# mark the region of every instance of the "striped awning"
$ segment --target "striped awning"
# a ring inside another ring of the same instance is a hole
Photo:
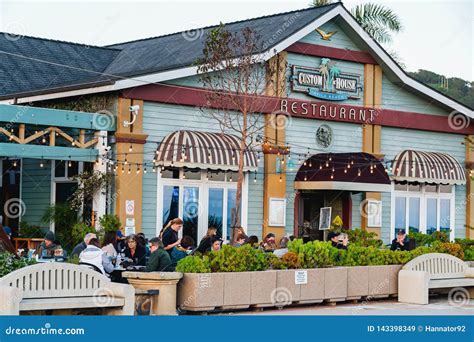
[[[466,178],[464,169],[456,159],[450,155],[445,153],[417,151],[413,150],[404,150],[397,155],[392,165],[392,174],[391,178],[397,181],[420,182],[425,183],[448,184],[465,184]]]
[[[186,130],[180,130],[168,134],[161,142],[156,152],[156,161],[157,165],[206,169],[223,170],[230,170],[234,171],[238,170],[240,145],[240,139],[233,135],[228,134]],[[244,171],[254,171],[258,169],[257,156],[256,152],[247,149],[244,153]]]

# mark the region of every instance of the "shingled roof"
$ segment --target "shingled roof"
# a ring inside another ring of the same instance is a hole
[[[64,90],[110,84],[116,79],[142,75],[190,66],[201,56],[205,39],[192,39],[192,35],[205,36],[215,25],[186,32],[181,32],[101,47],[91,46],[54,40],[23,36],[18,39],[9,34],[0,34],[0,98],[10,98],[16,95],[38,94],[49,91]],[[234,22],[226,24],[226,29],[232,32],[238,32],[247,27],[257,31],[268,49],[293,34],[336,6],[338,3],[329,5],[304,9]]]

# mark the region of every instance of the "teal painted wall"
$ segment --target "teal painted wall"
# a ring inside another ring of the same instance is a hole
[[[167,134],[180,129],[198,130],[210,132],[220,132],[219,127],[214,120],[204,118],[199,108],[187,106],[178,106],[159,103],[145,102],[143,123],[144,131],[148,136],[148,140],[155,142],[145,144],[145,150],[144,159],[151,165],[154,151],[156,150],[156,141],[161,141]],[[156,235],[157,181],[157,173],[149,172],[143,176],[143,191],[142,230],[148,237]],[[253,174],[249,180],[249,185],[248,222],[247,229],[249,234],[253,234],[260,235],[263,218],[263,157],[260,168],[256,184],[253,181]]]
[[[459,161],[462,166],[465,162],[465,144],[463,146],[464,136],[460,135],[443,133],[437,133],[396,128],[382,127],[381,153],[385,154],[385,161],[393,160],[397,154],[403,150],[408,149],[447,153],[451,155]],[[466,185],[455,186],[455,238],[461,238],[465,236],[466,211],[465,207]],[[391,214],[390,197],[390,193],[384,193],[382,197],[382,237],[384,242],[388,243],[390,238]]]
[[[304,37],[300,41],[302,42],[320,45],[337,48],[343,49],[347,49],[359,51],[361,50],[353,41],[342,29],[333,19],[320,27],[325,33],[337,31],[338,32],[329,39],[331,40],[323,40],[318,32],[314,31]]]
[[[425,99],[403,87],[398,84],[391,82],[385,74],[382,76],[382,108],[392,109],[402,111],[415,112],[436,115],[448,115],[451,111],[443,108],[439,106],[432,101]]]
[[[40,160],[36,159],[23,159],[21,181],[21,200],[24,202],[26,210],[24,215],[22,216],[21,221],[47,228],[50,226],[40,221],[46,209],[50,205],[51,191],[51,164],[46,162],[44,168],[39,167]]]
[[[332,152],[334,153],[351,152],[359,152],[362,148],[362,131],[359,125],[336,122],[328,122],[321,120],[317,120],[297,118],[293,118],[287,127],[286,138],[287,142],[291,147],[291,152],[306,154],[310,148],[312,154]],[[287,173],[286,185],[287,195],[286,226],[287,233],[293,234],[294,210],[294,181],[298,167],[299,166],[295,165],[295,170]],[[322,124],[326,124],[332,128],[333,132],[333,145],[327,150],[318,149],[315,140],[315,135],[318,128]],[[354,194],[353,199],[353,227],[360,227],[360,221],[354,220],[354,216],[359,212],[360,196]]]

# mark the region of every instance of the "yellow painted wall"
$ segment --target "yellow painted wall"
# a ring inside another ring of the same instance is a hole
[[[126,219],[135,218],[135,229],[136,233],[141,232],[142,220],[142,182],[143,170],[137,173],[135,163],[143,163],[143,143],[117,142],[116,145],[117,159],[123,161],[126,157],[131,167],[131,174],[128,173],[129,164],[124,167],[125,171],[122,174],[121,166],[118,168],[115,180],[116,199],[115,201],[116,205],[115,212],[119,217],[123,227],[125,227]],[[117,125],[117,130],[115,136],[117,140],[124,139],[135,139],[144,140],[148,137],[143,132],[143,101],[120,98],[118,100]],[[123,121],[130,121],[132,117],[128,108],[132,105],[139,105],[140,109],[138,116],[134,124],[127,128],[123,126]],[[134,215],[126,215],[125,205],[127,200],[133,200],[135,205],[134,211]],[[129,150],[131,143],[133,149],[131,153]]]
[[[474,198],[473,194],[474,188],[474,180],[471,179],[470,174],[470,170],[474,169],[474,165],[472,165],[474,162],[474,144],[472,143],[474,140],[474,136],[467,136],[466,143],[466,192],[466,238],[474,239],[474,229],[469,228],[474,226]]]

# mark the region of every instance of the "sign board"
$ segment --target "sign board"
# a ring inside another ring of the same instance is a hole
[[[336,61],[332,61],[328,58],[322,58],[320,65],[316,68],[311,68],[299,66],[293,66],[292,85],[293,91],[303,92],[312,97],[330,101],[341,101],[349,99],[361,99],[360,92],[362,88],[360,80],[360,75],[342,72],[336,65]]]
[[[270,198],[269,209],[269,226],[280,226],[284,227],[286,224],[286,199],[284,198]]]
[[[300,285],[307,284],[307,271],[305,270],[298,270],[296,271],[295,272],[295,285]]]
[[[321,210],[320,211],[319,230],[326,230],[330,229],[331,225],[331,214],[332,208],[330,207],[323,207],[319,209]]]
[[[126,226],[125,229],[125,236],[129,236],[130,235],[135,234],[135,226]]]
[[[125,206],[126,208],[126,215],[134,215],[134,200],[126,200]]]
[[[134,228],[135,224],[135,219],[133,218],[126,218],[126,226],[132,227],[133,226]]]

